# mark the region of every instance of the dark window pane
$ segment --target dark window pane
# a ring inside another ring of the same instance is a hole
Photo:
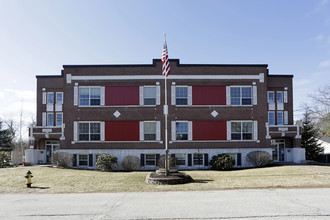
[[[188,135],[186,134],[176,134],[176,140],[188,140]]]
[[[252,103],[251,98],[243,98],[242,101],[242,105],[251,105]]]
[[[82,141],[89,141],[89,134],[79,134],[79,140]]]
[[[91,104],[89,105],[94,106],[100,105],[100,99],[92,99],[90,100]]]
[[[156,105],[156,99],[154,98],[145,98],[144,101],[144,105]]]
[[[252,133],[243,133],[243,140],[252,140]]]
[[[239,133],[232,133],[231,135],[231,139],[234,140],[241,140],[241,134]]]
[[[156,140],[156,134],[145,134],[144,136],[144,140]]]
[[[176,105],[187,105],[188,103],[187,104],[187,99],[185,98],[177,98],[176,101]]]

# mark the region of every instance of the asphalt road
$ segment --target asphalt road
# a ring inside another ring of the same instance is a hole
[[[330,188],[321,188],[319,189],[283,189],[249,190],[206,191],[172,192],[161,192],[153,193],[149,192],[123,193],[61,194],[0,194],[0,219],[119,219],[213,219],[326,219],[330,219]]]

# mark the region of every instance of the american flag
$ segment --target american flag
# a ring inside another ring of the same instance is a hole
[[[170,68],[168,56],[167,45],[166,41],[165,39],[163,51],[162,53],[162,57],[161,60],[163,64],[162,69],[162,73],[166,78],[170,72]]]

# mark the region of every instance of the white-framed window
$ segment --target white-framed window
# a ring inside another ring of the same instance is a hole
[[[148,166],[156,166],[156,155],[154,154],[145,154],[145,165]]]
[[[268,124],[271,125],[275,125],[275,112],[273,111],[269,111],[268,114]]]
[[[186,154],[182,153],[178,153],[180,154],[175,154],[175,161],[177,166],[185,166],[186,164]]]
[[[268,99],[268,103],[275,103],[275,95],[274,91],[268,91],[267,94]]]
[[[156,121],[145,121],[144,124],[144,140],[148,141],[149,140],[156,140],[157,128],[156,128],[157,126]]]
[[[101,87],[79,87],[79,105],[82,106],[97,106],[101,105]]]
[[[78,162],[79,166],[87,166],[88,164],[88,155],[86,154],[82,154],[84,155],[78,155]]]
[[[276,93],[276,97],[277,103],[283,103],[283,92],[281,91],[277,91]]]
[[[231,105],[252,105],[252,87],[250,86],[233,86],[231,87],[230,88],[230,95]]]
[[[176,103],[174,104],[179,105],[188,105],[188,86],[176,86],[175,88],[176,98]]]
[[[188,140],[188,122],[183,122],[177,121],[176,124],[176,140]]]
[[[277,114],[277,125],[283,125],[283,121],[284,123],[283,118],[283,112],[282,111],[278,111]]]
[[[231,140],[252,140],[253,138],[253,126],[252,121],[232,121],[231,124]]]
[[[79,141],[100,141],[101,135],[101,129],[100,122],[79,122],[78,133]]]
[[[47,126],[54,126],[54,113],[47,113]]]
[[[146,86],[143,88],[144,98],[143,96],[144,100],[142,101],[144,101],[144,105],[156,105],[156,98],[157,94],[156,90],[156,86]]]
[[[48,92],[47,95],[47,104],[54,104],[54,92]]]
[[[56,104],[63,104],[63,92],[57,92],[56,95]]]
[[[204,163],[204,155],[200,153],[194,153],[193,156],[193,164],[194,166],[199,165],[203,165]]]
[[[56,126],[62,126],[63,122],[63,113],[56,113]]]

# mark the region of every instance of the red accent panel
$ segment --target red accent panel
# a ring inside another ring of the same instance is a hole
[[[110,122],[105,122],[105,140],[108,141],[139,141],[139,121],[114,121]]]
[[[105,87],[105,105],[109,106],[116,105],[139,105],[139,87],[137,86],[108,86],[110,87]]]
[[[193,86],[192,89],[192,104],[195,105],[226,105],[226,87],[224,86]]]
[[[193,121],[193,140],[226,140],[227,138],[227,134],[226,121]]]

